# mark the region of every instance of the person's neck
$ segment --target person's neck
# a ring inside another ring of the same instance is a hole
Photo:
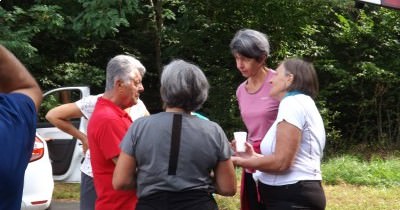
[[[116,94],[110,91],[106,91],[103,95],[102,97],[112,102],[117,106],[124,110],[124,109],[129,108],[124,106],[123,105],[118,98],[118,96],[116,96]]]
[[[248,78],[253,81],[251,82],[259,83],[264,81],[266,76],[268,75],[268,69],[264,66],[262,67],[258,70],[256,74]]]
[[[168,112],[180,113],[184,113],[188,114],[190,112],[186,112],[184,109],[176,107],[167,107],[165,111]]]
[[[262,68],[258,70],[256,74],[252,76],[247,79],[247,88],[249,92],[254,92],[258,90],[264,82],[266,77],[267,77],[268,73],[268,69],[267,68],[263,66]]]

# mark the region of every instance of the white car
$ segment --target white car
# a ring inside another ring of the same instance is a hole
[[[48,209],[51,203],[52,195],[54,187],[54,183],[52,175],[52,170],[50,161],[46,142],[40,135],[36,134],[34,145],[31,158],[25,172],[24,187],[23,195],[22,200],[21,209],[25,210],[30,209]]]
[[[56,106],[67,103],[74,102],[86,96],[90,95],[90,89],[87,87],[66,87],[52,90],[45,93],[43,99],[38,115],[38,119],[35,142],[31,160],[25,172],[24,188],[23,192],[21,210],[40,210],[49,209],[51,205],[52,197],[54,186],[54,181],[73,183],[80,183],[80,167],[84,157],[82,151],[82,145],[77,139],[55,127],[46,120],[45,116],[50,109]],[[79,128],[83,130],[87,122],[85,118],[74,119],[72,123]]]

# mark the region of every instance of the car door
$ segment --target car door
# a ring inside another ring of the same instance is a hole
[[[47,121],[45,117],[48,111],[53,108],[60,105],[74,102],[90,95],[90,91],[88,87],[82,87],[64,87],[51,90],[45,93],[43,99],[39,112],[37,127],[37,131],[43,138],[47,140],[47,144],[53,172],[53,177],[55,181],[59,181],[75,183],[80,182],[80,166],[83,159],[82,146],[81,142],[72,136],[60,130]],[[82,117],[83,118],[72,119],[73,125],[82,130],[88,121]]]

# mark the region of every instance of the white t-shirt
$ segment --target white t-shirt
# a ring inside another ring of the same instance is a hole
[[[80,110],[85,118],[82,122],[82,127],[81,129],[86,135],[87,131],[87,127],[88,121],[90,118],[94,110],[97,100],[103,94],[98,94],[100,95],[91,95],[83,98],[78,101],[75,102],[76,105]],[[129,114],[132,120],[133,121],[140,117],[145,116],[147,112],[148,113],[146,108],[143,102],[139,98],[138,101],[136,105],[132,106],[129,112]],[[90,161],[90,154],[89,149],[86,153],[85,158],[81,166],[81,171],[87,175],[93,177],[92,169]]]
[[[326,138],[324,126],[322,118],[312,98],[303,94],[296,94],[298,95],[287,96],[280,102],[277,118],[263,139],[261,145],[261,154],[268,155],[274,153],[275,149],[277,124],[284,120],[289,123],[295,126],[301,130],[301,142],[293,164],[286,172],[278,173],[267,173],[258,171],[254,174],[254,178],[268,185],[278,186],[282,185],[293,184],[301,180],[322,180],[320,165]]]

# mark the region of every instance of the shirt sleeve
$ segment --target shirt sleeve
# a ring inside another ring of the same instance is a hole
[[[36,117],[37,111],[36,113],[35,105],[32,99],[26,95],[21,93],[12,93],[8,94],[0,94],[0,107],[1,111],[0,113],[2,118],[11,120],[15,118],[15,120],[19,120],[23,118],[25,122],[23,123],[28,123],[29,121],[29,124],[33,123],[34,127],[36,124]],[[34,131],[37,128],[33,127]],[[10,124],[13,124],[12,120]],[[15,117],[18,116],[20,117]]]
[[[130,110],[129,113],[130,116],[133,121],[134,121],[139,118],[145,116],[146,112],[147,114],[147,109],[145,105],[142,100],[138,99],[138,100],[137,104],[133,105]]]
[[[122,140],[122,141],[120,144],[120,146],[121,150],[127,154],[132,156],[135,157],[135,146],[136,148],[135,139],[137,138],[135,138],[137,127],[138,122],[134,122],[129,128]]]
[[[37,114],[34,103],[32,99],[26,95],[21,93],[12,93],[8,94],[0,94],[0,133],[7,136],[2,136],[3,144],[5,152],[13,151],[15,156],[21,158],[30,154],[26,161],[28,161],[33,147],[35,132],[36,128]],[[9,150],[8,146],[18,145],[15,143],[17,142],[23,143],[24,144],[19,148],[14,151],[13,149]],[[7,139],[14,139],[15,137],[18,141],[14,142],[13,144],[7,144]],[[17,150],[19,151],[23,150],[23,154],[17,155]]]
[[[91,116],[94,110],[94,108],[97,102],[97,100],[101,95],[92,96],[92,95],[83,98],[75,102],[75,104],[80,110],[86,119],[89,119]]]
[[[277,121],[278,123],[284,121],[285,121],[295,126],[301,130],[303,130],[303,126],[305,123],[305,114],[303,105],[296,100],[295,97],[291,96],[293,97],[288,97],[283,99],[280,104],[279,111],[277,117]]]
[[[220,161],[224,161],[228,159],[232,156],[233,152],[232,147],[231,149],[230,144],[226,136],[226,135],[220,126],[216,125],[218,126],[217,129],[218,135],[220,139],[220,146],[219,157],[218,157]]]

